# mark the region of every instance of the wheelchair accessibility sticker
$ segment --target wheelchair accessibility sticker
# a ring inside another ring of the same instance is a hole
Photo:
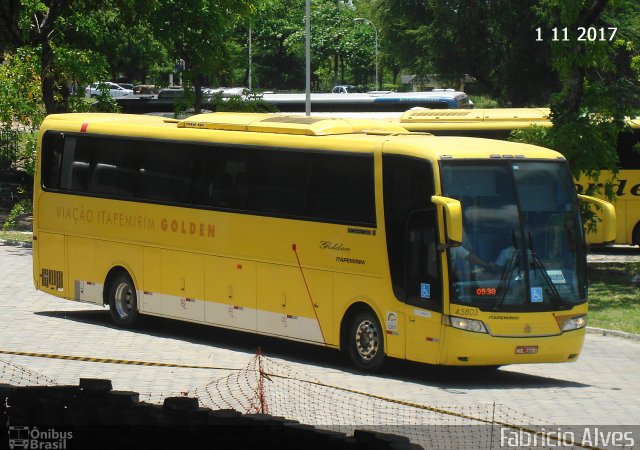
[[[541,287],[532,287],[531,290],[531,302],[534,303],[539,303],[543,302],[543,291]]]

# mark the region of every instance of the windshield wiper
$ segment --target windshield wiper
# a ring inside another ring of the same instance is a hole
[[[514,232],[512,229],[512,240],[513,252],[511,256],[504,266],[497,289],[497,298],[492,311],[497,311],[505,301],[507,292],[514,272],[516,267],[520,265],[520,251],[518,248]]]
[[[533,249],[531,234],[529,232],[528,238],[529,242],[529,246],[531,261],[531,268],[535,271],[540,272],[545,283],[547,288],[546,290],[550,295],[551,300],[553,304],[559,307],[563,306],[562,300],[560,295],[555,285],[549,276],[547,271],[544,265],[537,255]]]

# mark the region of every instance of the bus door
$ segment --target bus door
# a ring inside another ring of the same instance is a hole
[[[423,159],[393,154],[383,154],[383,175],[384,209],[388,257],[393,294],[398,301],[400,311],[399,320],[404,317],[405,343],[406,358],[418,361],[432,363],[437,363],[440,349],[442,305],[442,289],[441,254],[437,249],[438,238],[436,209],[430,199],[435,192],[433,168],[430,162]]]
[[[440,271],[440,254],[437,249],[436,215],[434,210],[422,210],[413,212],[408,220],[406,238],[406,288],[405,292],[407,337],[406,357],[413,360],[430,363],[437,363],[439,354],[442,325],[441,320],[442,300],[442,279]]]

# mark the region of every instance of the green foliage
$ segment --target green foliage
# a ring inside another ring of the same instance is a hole
[[[263,100],[258,96],[249,94],[247,91],[241,96],[232,96],[228,98],[222,98],[222,94],[217,94],[214,98],[212,102],[214,106],[214,110],[218,112],[241,112],[264,113],[278,112],[277,107]]]
[[[31,177],[33,177],[35,172],[36,152],[39,131],[31,129],[21,133],[21,137],[19,142],[16,166],[25,172]]]
[[[71,95],[68,100],[68,111],[70,112],[77,113],[90,112],[94,110],[93,107],[96,102],[96,99],[88,99],[83,96],[79,95]]]
[[[193,112],[193,107],[195,96],[195,92],[193,88],[188,85],[184,85],[184,94],[174,99],[174,118],[184,117],[188,115],[187,112]]]
[[[257,10],[251,22],[253,44],[252,49],[253,70],[252,85],[268,89],[274,89],[278,90],[295,88],[300,89],[304,87],[304,50],[300,46],[298,35],[305,25],[304,12],[304,2],[293,0],[264,0],[257,4]]]
[[[6,219],[4,225],[3,223],[2,230],[5,231],[14,230],[16,227],[18,218],[26,214],[32,214],[33,204],[31,199],[23,199],[16,203],[13,207]]]
[[[461,79],[466,74],[473,76],[484,93],[493,97],[508,105],[523,106],[547,103],[551,92],[557,87],[558,81],[551,68],[548,42],[535,42],[535,29],[542,22],[537,17],[533,8],[538,0],[523,0],[515,2],[511,0],[471,1],[467,2],[435,0],[378,0],[378,13],[386,46],[401,65],[417,75],[439,74],[451,79]]]
[[[508,139],[510,141],[535,145],[549,148],[553,148],[553,144],[550,139],[549,134],[549,128],[538,125],[533,125],[527,128],[512,130]]]
[[[0,126],[5,130],[20,130],[18,146],[18,151],[12,164],[15,168],[32,176],[35,168],[35,151],[37,140],[37,128],[44,117],[45,113],[41,95],[38,59],[34,50],[27,48],[19,48],[15,54],[5,54],[3,63],[0,67]]]
[[[4,54],[4,61],[0,67],[0,125],[6,129],[17,127],[25,127],[29,129],[35,129],[43,119],[45,114],[40,89],[40,68],[36,49],[28,48],[19,48],[15,54]]]
[[[355,2],[356,8],[349,6],[347,2],[338,2],[334,0],[312,0],[311,5],[311,66],[312,90],[328,91],[336,84],[349,84],[373,87],[375,68],[375,31],[379,25],[374,28],[368,23],[355,23],[355,17],[370,18],[371,22],[376,22],[366,1]],[[267,89],[286,90],[303,90],[305,83],[305,25],[304,2],[291,0],[264,0],[258,6],[258,10],[252,23],[253,39],[254,83]],[[382,68],[382,42],[379,41],[379,64]]]
[[[246,89],[242,95],[236,95],[229,97],[223,97],[223,93],[218,93],[205,99],[207,108],[217,112],[241,112],[264,113],[278,112],[277,107],[265,101],[258,95],[252,94]],[[174,117],[179,118],[188,116],[193,111],[192,106],[195,93],[193,89],[186,88],[184,96],[179,97],[174,103],[175,109]]]
[[[553,68],[563,82],[561,90],[553,96],[551,104],[553,128],[550,132],[552,147],[560,151],[567,159],[575,178],[586,176],[597,180],[602,170],[609,170],[616,174],[618,159],[616,148],[617,135],[625,128],[625,117],[634,116],[640,106],[640,87],[633,80],[634,75],[631,63],[631,54],[640,50],[640,41],[624,40],[624,28],[620,28],[620,38],[612,41],[607,40],[579,41],[572,32],[580,27],[607,27],[621,25],[619,13],[632,3],[623,1],[608,5],[606,1],[593,2],[584,0],[569,2],[558,0],[544,0],[537,14],[550,26],[572,30],[571,39],[552,42]],[[613,198],[611,183],[607,183],[603,191],[609,198]]]
[[[182,74],[184,80],[195,89],[194,108],[197,113],[200,109],[203,84],[207,78],[211,82],[215,82],[224,77],[227,70],[226,64],[232,55],[234,26],[248,19],[255,8],[253,0],[186,0],[179,2],[168,0],[157,0],[155,4],[154,19],[157,36],[162,40],[173,60],[184,59],[186,68]]]
[[[114,97],[110,96],[109,89],[106,85],[99,85],[98,88],[98,94],[95,98],[96,102],[92,106],[91,110],[97,112],[111,112],[113,113],[120,112],[121,109],[117,103]]]
[[[488,96],[480,96],[470,95],[470,98],[473,102],[473,107],[478,109],[489,108],[496,108],[501,107],[500,103],[496,100]]]

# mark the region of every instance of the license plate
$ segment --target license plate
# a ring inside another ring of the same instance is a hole
[[[537,354],[538,350],[538,346],[517,346],[515,352],[517,354]]]

